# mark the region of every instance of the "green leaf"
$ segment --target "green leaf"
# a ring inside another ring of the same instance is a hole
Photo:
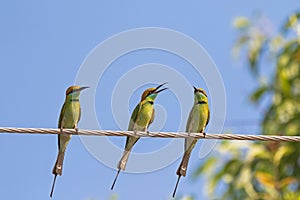
[[[250,22],[247,17],[241,16],[237,17],[233,20],[233,26],[238,29],[244,29],[249,27],[250,26]]]
[[[296,13],[291,15],[290,15],[284,24],[283,28],[283,32],[285,33],[290,29],[296,26],[296,25],[300,18],[300,13]]]
[[[294,151],[288,146],[280,146],[276,152],[275,151],[274,158],[274,163],[277,167],[280,163],[281,159],[285,156],[289,155],[289,154]]]
[[[252,93],[250,97],[251,101],[255,102],[256,104],[262,97],[262,96],[266,94],[266,93],[269,89],[270,88],[266,85],[263,85],[261,86]]]

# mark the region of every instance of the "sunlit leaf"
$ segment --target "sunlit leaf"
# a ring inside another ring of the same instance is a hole
[[[266,44],[266,40],[263,35],[260,35],[260,34],[252,38],[249,42],[248,56],[248,60],[250,67],[251,71],[256,75],[258,74],[258,64],[260,60],[262,52],[263,52],[264,47]]]
[[[277,150],[274,155],[274,163],[277,167],[278,166],[282,158],[282,157],[286,156],[292,152],[292,149],[288,146],[280,146]]]
[[[239,16],[241,17],[236,17],[233,21],[233,26],[238,29],[243,29],[249,27],[250,23],[250,21],[248,20],[249,19],[243,16]]]
[[[113,194],[110,196],[110,200],[118,200],[118,195],[117,194]]]
[[[183,200],[192,200],[195,199],[191,196],[184,196],[180,199]]]
[[[269,87],[267,85],[263,85],[261,86],[252,93],[250,97],[251,101],[256,102],[258,102],[267,91],[268,91]]]
[[[275,185],[274,177],[268,173],[266,172],[258,172],[255,174],[255,178],[262,184],[267,187],[274,187]]]
[[[293,177],[289,177],[282,179],[279,183],[279,187],[282,188],[294,183],[297,182],[297,179]]]
[[[299,18],[299,14],[292,14],[294,15],[290,15],[287,21],[284,26],[285,29],[288,29],[295,26],[297,23]]]
[[[298,192],[286,192],[283,197],[284,200],[300,200],[300,193]]]
[[[287,94],[291,93],[290,92],[291,87],[288,79],[287,76],[286,72],[283,70],[278,73],[278,77],[281,89],[283,93]]]
[[[276,36],[270,40],[270,44],[269,45],[270,51],[271,51],[275,53],[277,53],[277,52],[281,47],[282,49],[282,46],[285,40],[281,35],[277,35],[279,36]]]

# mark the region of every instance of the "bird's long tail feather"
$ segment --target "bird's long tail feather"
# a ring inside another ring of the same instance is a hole
[[[120,173],[120,169],[119,169],[116,175],[112,185],[111,188],[112,191],[113,189],[119,174]]]
[[[118,165],[118,169],[121,170],[125,170],[128,159],[131,151],[131,149],[129,150],[125,150],[122,157],[119,162]]]
[[[118,165],[118,171],[111,187],[111,190],[113,190],[115,184],[119,174],[121,170],[125,170],[128,159],[132,149],[134,145],[139,139],[140,138],[134,137],[128,137],[126,141],[125,149],[123,153],[122,157],[119,162]]]
[[[191,151],[186,151],[178,168],[176,174],[179,176],[186,176],[187,169],[191,153]]]
[[[119,162],[118,165],[118,171],[113,182],[112,187],[111,185],[111,189],[112,191],[117,180],[119,174],[121,170],[125,170],[126,165],[131,151],[127,151],[125,150],[122,157]]]
[[[174,198],[176,193],[177,189],[181,176],[182,175],[178,175],[178,178],[174,189],[172,197]]]
[[[64,158],[65,152],[61,152],[61,150],[58,154],[57,159],[53,168],[52,173],[55,175],[60,175],[60,176],[62,175],[62,171]]]
[[[55,173],[54,178],[51,190],[50,194],[50,198],[52,198],[55,184],[57,176],[57,173],[56,175]]]
[[[64,152],[59,152],[57,158],[57,159],[53,168],[52,173],[54,174],[54,178],[50,194],[50,198],[52,198],[53,193],[56,181],[57,175],[62,175],[62,171],[64,156]]]
[[[178,177],[174,191],[172,196],[174,199],[177,189],[181,176],[186,176],[186,173],[189,160],[191,153],[191,151],[186,151],[178,168],[176,173],[178,176]]]

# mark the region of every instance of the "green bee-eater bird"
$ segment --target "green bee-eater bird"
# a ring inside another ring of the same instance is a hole
[[[186,132],[189,133],[202,133],[205,138],[205,134],[204,130],[208,123],[210,118],[210,114],[207,95],[205,91],[203,89],[194,87],[194,104],[190,112],[186,127]],[[173,193],[173,197],[174,197],[176,192],[179,181],[181,177],[182,176],[186,176],[186,173],[191,153],[196,144],[198,140],[199,139],[190,138],[186,138],[185,141],[185,152],[179,167],[176,173],[178,176],[177,182]]]
[[[151,123],[153,122],[155,115],[155,110],[153,106],[155,98],[157,97],[158,93],[159,93],[167,89],[168,88],[164,88],[159,90],[162,86],[166,84],[167,83],[163,83],[155,88],[149,88],[144,91],[141,97],[141,99],[139,103],[135,108],[131,116],[131,118],[129,124],[128,130],[131,131],[137,132],[138,131],[147,131],[148,133],[148,128]],[[131,151],[134,145],[139,139],[141,137],[128,136],[126,140],[125,148],[123,154],[123,155],[118,164],[118,171],[111,187],[111,190],[113,190],[115,184],[118,176],[120,172],[120,170],[125,170],[126,164],[129,157]]]
[[[81,113],[80,103],[79,100],[80,92],[85,89],[90,87],[70,86],[66,91],[66,98],[61,110],[58,124],[58,128],[60,129],[61,134],[58,135],[58,152],[57,159],[53,168],[52,173],[54,174],[54,178],[51,190],[50,197],[52,197],[55,183],[57,175],[62,175],[63,162],[66,148],[71,138],[71,134],[63,134],[63,130],[64,128],[69,129],[76,129],[77,133],[79,131],[78,130],[77,126],[80,119]]]

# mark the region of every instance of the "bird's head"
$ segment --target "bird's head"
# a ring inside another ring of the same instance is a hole
[[[81,91],[90,87],[85,86],[84,87],[76,86],[70,86],[66,91],[66,97],[77,98],[79,97]]]
[[[193,85],[194,91],[194,96],[195,102],[206,102],[207,104],[208,98],[207,100],[207,95],[205,91],[206,90],[204,90],[201,88],[197,88],[194,86]]]
[[[164,88],[160,89],[162,86],[166,84],[167,83],[164,83],[159,85],[155,88],[149,88],[144,91],[142,95],[141,100],[142,101],[146,99],[148,99],[152,101],[154,101],[158,93],[159,93],[169,88]]]

